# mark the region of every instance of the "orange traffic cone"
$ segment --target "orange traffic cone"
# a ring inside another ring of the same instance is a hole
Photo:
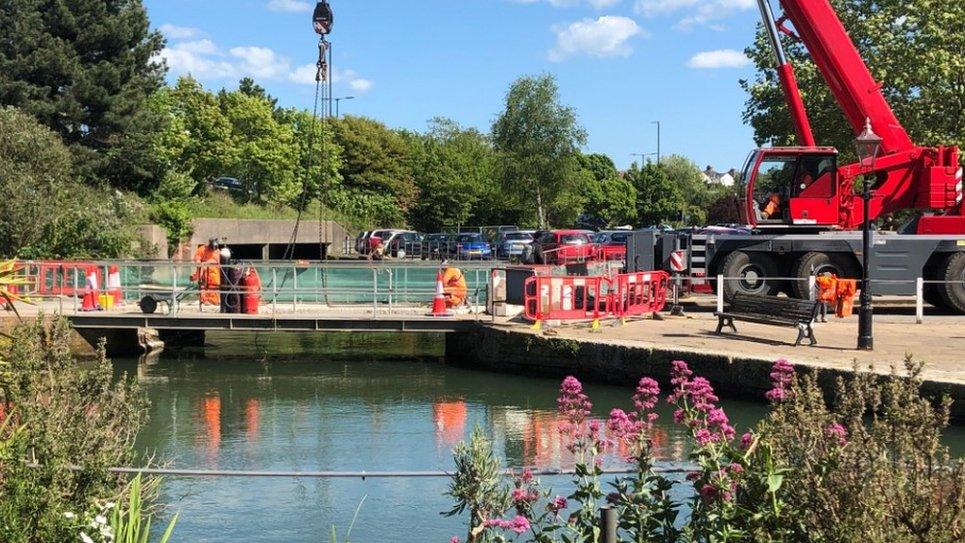
[[[122,295],[120,275],[118,266],[112,264],[109,268],[108,274],[106,282],[106,287],[114,302],[114,304],[120,304],[122,300]]]
[[[451,312],[447,311],[443,282],[443,275],[441,269],[437,272],[436,285],[436,291],[430,316],[437,317],[445,317],[452,316]]]

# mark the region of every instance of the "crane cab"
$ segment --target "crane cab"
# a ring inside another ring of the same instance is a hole
[[[753,227],[789,227],[826,228],[838,226],[839,222],[841,196],[838,184],[837,150],[831,147],[774,147],[757,149],[748,156],[741,174],[741,221]]]

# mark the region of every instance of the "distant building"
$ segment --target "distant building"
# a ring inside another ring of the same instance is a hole
[[[725,186],[730,187],[734,185],[737,179],[738,175],[734,167],[725,173],[721,173],[714,170],[714,168],[708,165],[701,175],[705,183]]]

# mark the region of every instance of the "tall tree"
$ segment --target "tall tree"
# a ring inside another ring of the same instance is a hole
[[[671,184],[678,187],[684,199],[683,214],[684,222],[691,225],[702,225],[706,223],[707,217],[707,211],[711,202],[716,197],[716,193],[705,181],[698,166],[688,158],[678,155],[671,155],[661,160],[660,166],[666,174]]]
[[[668,176],[664,168],[653,163],[648,163],[641,169],[634,163],[627,173],[627,177],[637,190],[637,215],[641,226],[654,226],[679,221],[685,204],[681,188],[673,183]]]
[[[334,140],[333,127],[321,119],[313,118],[311,112],[292,108],[277,110],[276,117],[281,125],[289,127],[292,132],[297,149],[298,156],[295,180],[300,192],[296,207],[310,203],[312,199],[317,200],[331,208],[340,209],[345,205],[345,197],[340,170],[342,166],[342,149]]]
[[[586,142],[586,133],[578,123],[574,109],[560,103],[559,91],[555,78],[549,74],[536,77],[524,76],[513,82],[506,96],[504,109],[492,126],[492,136],[496,150],[503,154],[500,178],[504,191],[513,191],[530,212],[527,218],[544,229],[553,218],[558,224],[572,221],[580,208],[572,206],[580,199],[575,196],[579,178],[579,170],[576,158],[578,150]]]
[[[581,182],[581,192],[585,198],[585,213],[599,219],[612,226],[636,223],[637,190],[630,181],[619,174],[612,160],[606,155],[594,153],[578,155],[578,161],[585,174]]]
[[[60,135],[72,152],[79,173],[90,181],[104,179],[119,187],[148,190],[154,181],[145,165],[147,136],[156,124],[151,109],[144,107],[147,98],[162,86],[165,67],[155,59],[163,46],[163,36],[150,30],[147,14],[140,0],[6,0],[0,4],[0,104],[13,105],[33,115]]]
[[[914,141],[924,145],[952,144],[965,145],[965,34],[960,29],[965,17],[965,3],[953,0],[831,0],[834,7],[876,80],[881,83],[883,94]],[[754,128],[756,142],[783,145],[794,143],[794,132],[774,68],[773,53],[762,30],[759,26],[756,41],[745,51],[758,68],[755,79],[741,81],[741,86],[749,93],[743,116]],[[852,155],[854,134],[817,68],[801,43],[782,35],[787,55],[793,64],[818,143],[835,146],[846,155]]]
[[[405,214],[415,201],[419,192],[412,178],[409,149],[406,139],[380,122],[362,117],[345,116],[332,122],[336,142],[343,150],[341,173],[348,200],[346,211],[352,214],[378,223],[382,226],[401,225],[405,220]]]
[[[413,172],[415,181],[419,188],[420,198],[409,211],[409,223],[414,227],[426,231],[453,229],[480,219],[476,214],[480,209],[479,201],[488,186],[493,184],[494,153],[485,135],[474,129],[464,129],[451,119],[438,118],[431,120],[428,132],[424,135],[413,135],[411,139],[413,148]]]

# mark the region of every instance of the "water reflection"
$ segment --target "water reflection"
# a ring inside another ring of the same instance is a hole
[[[565,467],[573,462],[558,433],[555,403],[558,380],[454,369],[440,362],[441,338],[429,336],[380,336],[372,334],[247,336],[227,335],[210,337],[205,356],[170,356],[142,364],[132,361],[119,363],[119,369],[137,375],[151,401],[150,422],[136,443],[145,456],[153,454],[175,468],[288,471],[297,470],[450,470],[452,447],[480,424],[493,438],[496,451],[511,466]],[[326,539],[332,524],[345,528],[363,496],[367,496],[352,540],[413,542],[442,541],[461,531],[462,520],[442,518],[437,512],[448,509],[445,479],[340,480],[240,479],[225,478],[197,479],[166,478],[161,499],[182,512],[177,534],[182,541],[316,541]],[[656,434],[658,457],[666,461],[686,458],[685,440],[679,428],[669,425],[671,410],[663,404]],[[613,407],[630,408],[632,388],[587,385],[586,391],[595,404],[594,415],[601,418]],[[726,401],[728,412],[738,429],[750,424],[763,412],[760,405]],[[562,478],[549,481],[561,494],[567,491]],[[391,359],[380,359],[383,349]]]

